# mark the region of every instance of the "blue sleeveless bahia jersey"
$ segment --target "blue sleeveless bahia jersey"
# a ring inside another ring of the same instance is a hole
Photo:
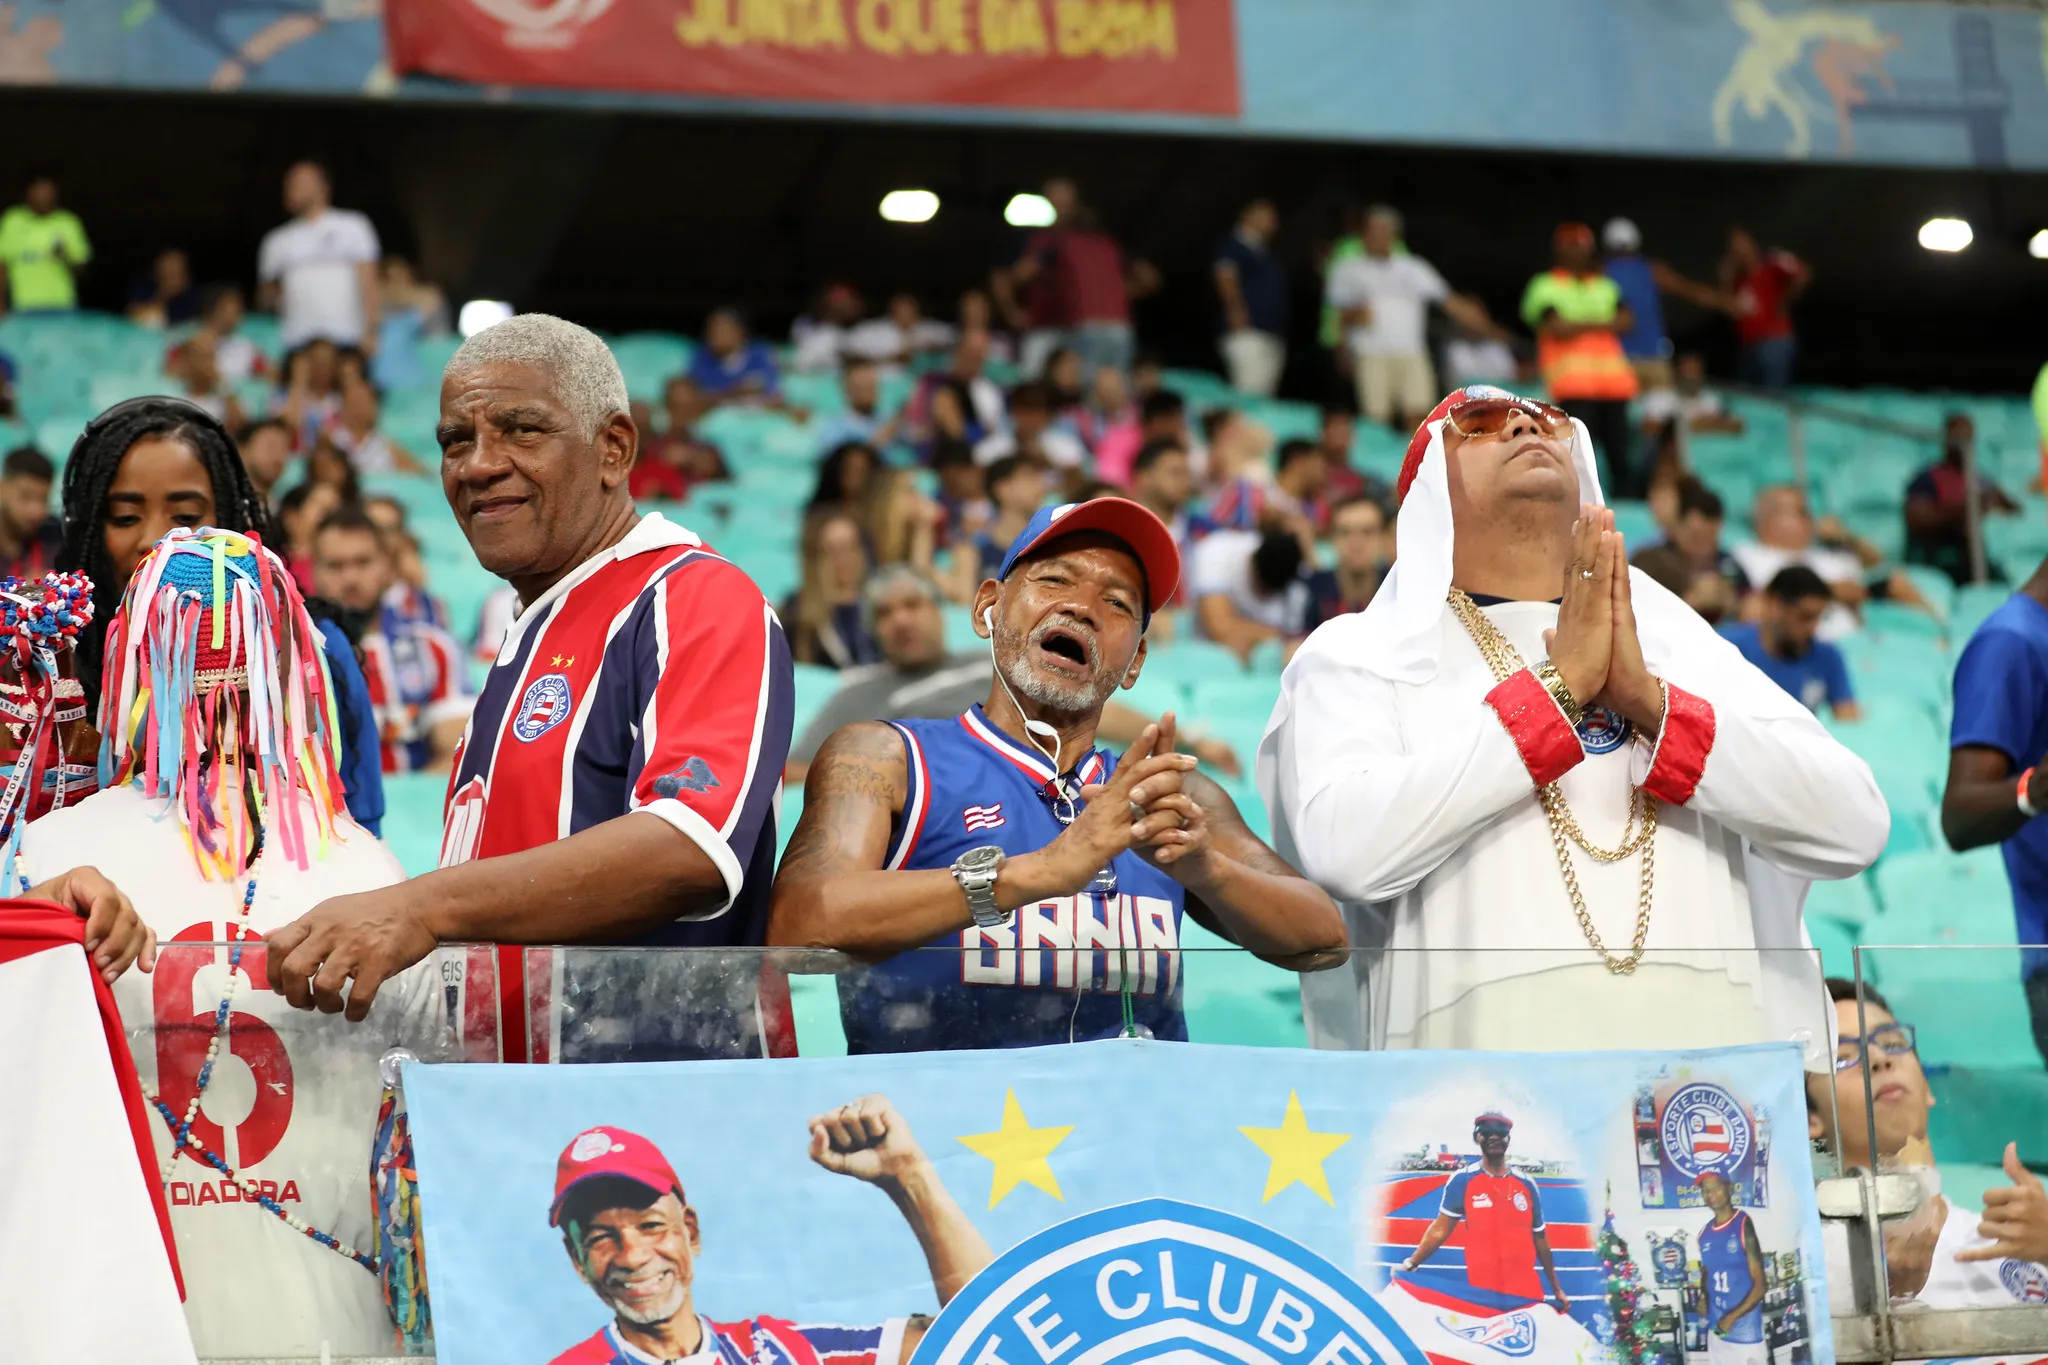
[[[1707,1316],[1710,1330],[1731,1310],[1748,1297],[1755,1285],[1749,1264],[1746,1243],[1750,1222],[1747,1214],[1737,1209],[1726,1224],[1710,1224],[1699,1234],[1700,1260],[1708,1307]],[[1736,1344],[1754,1344],[1763,1342],[1762,1298],[1736,1322],[1723,1339]]]
[[[1122,1030],[1121,988],[1129,974],[1137,1022],[1158,1039],[1186,1040],[1179,946],[1185,892],[1176,882],[1132,852],[1114,859],[1115,891],[1092,890],[1019,906],[1009,924],[988,929],[972,926],[917,950],[840,978],[842,1020],[849,1050],[856,1053],[1017,1046],[1113,1037]],[[1012,858],[1044,848],[1064,829],[1046,792],[1057,776],[1044,755],[1000,732],[977,705],[960,718],[892,722],[907,750],[908,796],[891,836],[886,869],[947,869],[965,850],[999,844]],[[1082,785],[1103,782],[1114,769],[1114,757],[1096,748],[1060,778]]]

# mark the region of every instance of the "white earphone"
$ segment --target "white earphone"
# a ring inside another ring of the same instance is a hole
[[[1061,771],[1059,761],[1061,744],[1057,730],[1046,722],[1026,717],[1023,722],[1028,735],[1049,738],[1053,741],[1053,752],[1050,757],[1056,773]],[[1020,704],[1003,676],[1001,669],[998,663],[994,670],[997,679],[1021,716],[1025,715]],[[984,609],[982,619],[989,632],[992,662],[994,664],[994,642],[993,605]]]

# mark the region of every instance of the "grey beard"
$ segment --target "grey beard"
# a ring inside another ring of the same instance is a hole
[[[678,1280],[671,1295],[658,1307],[636,1310],[628,1308],[621,1297],[615,1297],[601,1289],[600,1294],[618,1317],[637,1326],[647,1327],[667,1322],[680,1312],[687,1299],[687,1287]]]
[[[1064,713],[1074,714],[1097,709],[1114,693],[1118,679],[1114,676],[1104,676],[1100,670],[1087,682],[1066,683],[1047,676],[1031,668],[1025,656],[1030,637],[1005,633],[1001,644],[1013,652],[1008,666],[1001,666],[1004,678],[1019,693],[1042,705]],[[1091,643],[1090,654],[1100,654]]]

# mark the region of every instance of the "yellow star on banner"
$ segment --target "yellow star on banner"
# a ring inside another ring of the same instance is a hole
[[[1334,1206],[1334,1200],[1321,1163],[1351,1139],[1349,1134],[1315,1132],[1310,1129],[1297,1093],[1291,1090],[1280,1128],[1240,1127],[1239,1131],[1271,1159],[1262,1202],[1267,1202],[1293,1184],[1300,1183]]]
[[[1006,1091],[1002,1122],[997,1131],[957,1137],[958,1142],[994,1163],[989,1209],[994,1209],[1019,1183],[1029,1183],[1064,1203],[1063,1195],[1046,1158],[1071,1134],[1074,1126],[1031,1128],[1012,1088]]]

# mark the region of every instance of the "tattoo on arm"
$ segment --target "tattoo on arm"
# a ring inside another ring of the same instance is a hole
[[[781,863],[778,878],[809,879],[846,869],[861,853],[861,837],[878,817],[886,825],[901,811],[907,795],[907,772],[902,740],[895,728],[879,722],[865,722],[841,728],[828,739],[813,760],[807,778],[805,808]]]

